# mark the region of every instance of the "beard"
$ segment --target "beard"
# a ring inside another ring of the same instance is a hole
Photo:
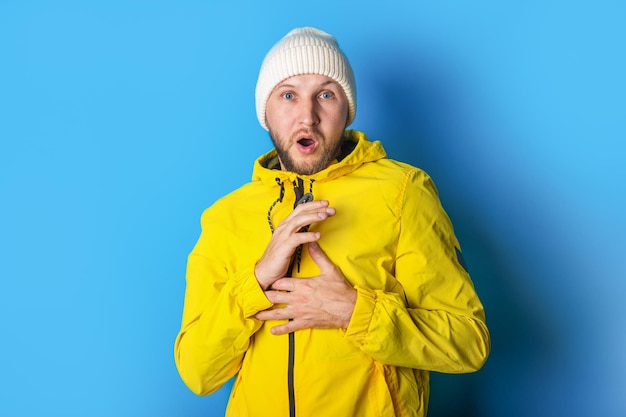
[[[286,140],[280,137],[270,128],[269,133],[275,148],[283,170],[295,173],[301,175],[312,175],[325,169],[333,160],[337,158],[340,153],[343,141],[343,132],[341,133],[342,137],[335,139],[328,140],[318,131],[314,130],[313,132],[319,140],[317,150],[319,154],[316,159],[305,161],[296,161],[290,154],[284,145],[293,142],[292,140]],[[297,132],[292,136],[294,137],[303,132]],[[328,149],[328,144],[335,144]]]

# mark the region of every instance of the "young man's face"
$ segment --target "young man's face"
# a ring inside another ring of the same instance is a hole
[[[287,79],[277,85],[268,98],[266,109],[266,122],[281,164],[281,169],[304,175],[311,175],[324,169],[338,156],[348,115],[348,102],[341,86],[329,77],[318,75],[298,75]]]

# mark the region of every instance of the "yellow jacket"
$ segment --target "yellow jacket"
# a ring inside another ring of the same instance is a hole
[[[315,199],[326,199],[336,210],[336,215],[310,228],[321,232],[320,246],[358,291],[357,302],[348,329],[303,329],[294,333],[293,370],[288,370],[289,335],[275,336],[268,331],[277,322],[263,323],[253,315],[272,306],[255,280],[254,267],[271,238],[270,222],[275,226],[292,211],[295,198],[292,183],[297,180],[296,174],[268,168],[277,158],[274,150],[256,160],[252,181],[217,201],[202,214],[202,234],[188,258],[187,284],[181,330],[175,342],[175,361],[182,379],[192,391],[203,396],[215,391],[236,374],[226,416],[289,416],[291,400],[297,417],[398,416],[425,416],[429,391],[429,371],[460,373],[478,370],[489,355],[490,343],[483,308],[463,264],[458,242],[447,214],[443,211],[433,181],[420,169],[388,159],[380,142],[370,142],[362,132],[346,131],[346,142],[355,147],[346,157],[313,176],[301,176],[307,192],[311,186]],[[304,277],[317,275],[320,271],[304,249],[299,267],[292,275]],[[288,396],[288,372],[293,372],[294,399]]]

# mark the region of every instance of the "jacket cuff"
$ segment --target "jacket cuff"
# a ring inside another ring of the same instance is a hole
[[[366,336],[374,313],[376,302],[376,293],[371,290],[359,287],[354,287],[357,291],[357,300],[348,326],[346,330],[345,336],[350,338],[359,345],[362,344]]]
[[[243,314],[246,319],[250,318],[260,311],[270,308],[273,304],[267,299],[254,274],[254,264],[238,272],[234,277],[235,284],[233,287],[233,291],[238,304],[241,306]]]

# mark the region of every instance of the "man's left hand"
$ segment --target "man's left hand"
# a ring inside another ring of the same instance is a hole
[[[286,334],[298,330],[308,328],[347,328],[357,299],[357,292],[348,282],[338,267],[332,263],[316,242],[307,244],[310,255],[320,269],[320,275],[309,278],[295,278],[285,277],[274,282],[269,290],[264,293],[273,304],[283,304],[284,307],[265,310],[256,314],[256,318],[260,320],[283,320],[292,319],[288,323],[271,328],[271,332],[276,335]]]

